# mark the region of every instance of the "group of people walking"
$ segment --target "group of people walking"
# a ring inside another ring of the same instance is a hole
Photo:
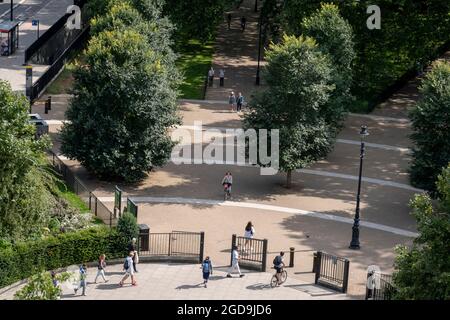
[[[244,32],[246,27],[246,17],[244,16],[243,15],[240,19],[240,23],[241,31]],[[231,29],[232,16],[230,12],[229,14],[228,12],[227,17],[228,30],[232,30]]]

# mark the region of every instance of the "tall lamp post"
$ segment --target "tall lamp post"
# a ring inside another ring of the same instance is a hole
[[[260,86],[260,68],[261,50],[261,42],[262,24],[262,16],[260,13],[259,24],[259,28],[258,47],[258,60],[256,78],[256,85]]]
[[[254,11],[257,12],[258,10],[258,0],[255,0],[255,4]]]
[[[352,229],[352,239],[349,248],[354,250],[360,249],[359,235],[360,213],[360,195],[361,189],[362,171],[363,161],[365,153],[365,145],[364,140],[369,134],[368,129],[367,131],[367,126],[361,126],[360,136],[361,138],[360,161],[359,176],[358,184],[357,201],[355,214],[354,223]]]

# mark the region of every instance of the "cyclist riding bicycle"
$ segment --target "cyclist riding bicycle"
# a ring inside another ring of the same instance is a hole
[[[281,282],[281,278],[280,278],[282,271],[283,273],[283,269],[285,266],[284,261],[283,263],[284,252],[280,252],[280,255],[276,256],[273,261],[274,267],[276,270],[276,274],[278,282],[279,283]]]
[[[231,188],[233,181],[232,175],[231,172],[226,172],[226,173],[222,181],[222,185],[224,186],[224,190],[227,191],[228,191],[229,194],[231,194]]]

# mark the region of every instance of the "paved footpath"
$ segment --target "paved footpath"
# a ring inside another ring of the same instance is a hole
[[[332,300],[350,299],[345,295],[326,288],[316,286],[310,282],[306,282],[288,277],[287,281],[282,285],[276,288],[270,288],[269,283],[273,273],[266,273],[241,270],[246,276],[240,278],[236,275],[232,278],[226,278],[227,267],[215,267],[207,288],[204,288],[200,265],[189,264],[147,263],[138,265],[138,272],[136,278],[138,283],[136,287],[131,286],[129,278],[123,287],[119,287],[118,284],[123,275],[122,265],[114,265],[107,268],[106,275],[109,280],[106,284],[100,277],[97,284],[94,283],[97,268],[88,268],[87,284],[87,296],[81,296],[80,289],[76,295],[70,286],[63,285],[62,300],[257,300],[321,300],[325,299]],[[17,285],[6,291],[0,288],[0,300],[13,298],[15,292],[24,286]]]
[[[0,79],[8,81],[11,84],[13,91],[21,92],[25,94],[25,70],[23,66],[25,50],[37,39],[37,27],[32,26],[32,20],[37,18],[40,22],[40,36],[66,13],[67,7],[73,3],[73,0],[25,0],[20,2],[19,6],[14,11],[14,19],[20,21],[19,32],[19,47],[13,55],[9,56],[0,56]],[[33,65],[33,82],[36,82],[43,73],[50,67],[46,65]],[[9,19],[9,13],[2,17],[4,21]]]

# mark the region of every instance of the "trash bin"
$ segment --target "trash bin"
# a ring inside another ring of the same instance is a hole
[[[148,225],[144,224],[139,224],[139,251],[149,251],[149,229]]]

